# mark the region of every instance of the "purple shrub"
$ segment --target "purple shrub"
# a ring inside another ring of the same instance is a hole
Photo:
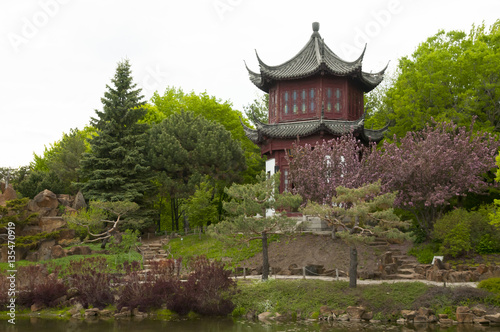
[[[56,301],[67,294],[67,287],[62,280],[58,278],[59,271],[57,268],[53,273],[49,273],[45,265],[30,265],[28,266],[22,266],[18,268],[17,279],[18,277],[18,290],[17,303],[23,306],[28,307],[36,303],[43,304],[50,308],[60,304]]]
[[[94,307],[103,308],[108,304],[114,303],[114,295],[111,288],[112,279],[112,275],[108,272],[106,259],[102,257],[92,257],[70,262],[68,270],[68,282],[70,287],[76,289],[78,294],[78,299],[85,308],[91,305]]]
[[[236,283],[230,277],[230,271],[224,270],[224,264],[219,261],[214,261],[210,262],[205,256],[198,256],[190,262],[191,273],[186,284],[184,285],[185,297],[192,300],[192,310],[203,315],[227,315],[233,311],[234,305],[229,297],[236,292]]]

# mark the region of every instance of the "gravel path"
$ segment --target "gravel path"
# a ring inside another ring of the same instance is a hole
[[[471,287],[476,288],[478,283],[476,282],[459,282],[453,283],[445,282],[447,283],[422,280],[357,280],[357,285],[366,285],[387,283],[416,282],[420,282],[428,285],[439,286],[443,286],[452,288],[455,287]],[[300,276],[273,275],[268,278],[271,279],[276,279],[280,280],[287,279],[301,279],[304,277]],[[335,281],[337,279],[335,277],[313,276],[306,276],[306,279],[317,280],[331,281]],[[246,279],[259,280],[263,277],[260,275],[251,275],[246,277]],[[350,278],[344,277],[339,277],[338,280],[348,282]],[[242,280],[244,278],[241,276],[234,279],[238,280]]]

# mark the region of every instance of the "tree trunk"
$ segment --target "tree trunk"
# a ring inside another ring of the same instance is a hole
[[[354,288],[356,288],[357,278],[357,267],[358,263],[357,258],[357,250],[355,245],[351,245],[350,250],[350,258],[349,279],[349,287]]]
[[[263,231],[262,236],[262,243],[263,265],[262,276],[262,280],[266,280],[268,279],[269,271],[268,250],[267,237],[267,233]]]

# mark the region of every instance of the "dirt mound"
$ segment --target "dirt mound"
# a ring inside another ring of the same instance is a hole
[[[271,267],[287,270],[293,264],[300,268],[310,265],[323,265],[325,270],[337,270],[347,272],[349,268],[349,245],[340,239],[332,240],[331,235],[298,234],[288,237],[284,237],[278,242],[271,243],[269,247],[269,262]],[[399,249],[406,254],[407,248],[404,244],[400,245],[373,246],[364,244],[357,244],[358,258],[358,273],[377,271],[381,255],[390,249]],[[262,267],[262,256],[259,254],[242,262],[240,266],[252,269]]]

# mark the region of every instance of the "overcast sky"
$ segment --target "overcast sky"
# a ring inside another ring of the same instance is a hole
[[[196,0],[188,1],[152,0],[138,1],[116,0],[1,0],[0,5],[0,126],[0,167],[16,167],[29,164],[34,152],[38,154],[72,128],[83,128],[101,107],[100,100],[115,71],[117,63],[126,58],[130,60],[134,79],[148,100],[155,91],[163,92],[167,86],[181,87],[184,91],[206,92],[223,100],[231,100],[235,109],[241,110],[260,94],[249,80],[243,61],[254,71],[258,71],[255,49],[268,65],[278,65],[293,57],[308,41],[312,33],[311,22],[320,21],[320,33],[329,47],[345,60],[355,60],[368,43],[363,65],[363,71],[380,71],[390,60],[389,73],[394,71],[401,56],[410,55],[418,45],[440,29],[470,31],[472,24],[491,24],[500,17],[500,0],[460,1],[436,0],[367,0],[363,1],[311,0],[306,1],[276,0]]]

